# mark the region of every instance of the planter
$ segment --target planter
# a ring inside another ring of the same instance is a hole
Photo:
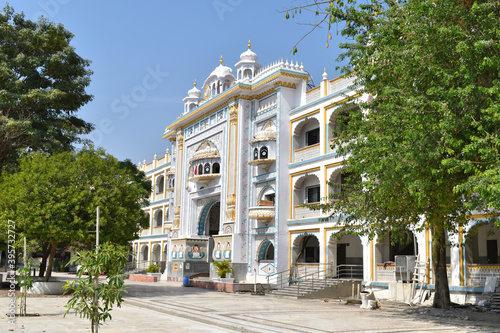
[[[161,279],[161,275],[163,274],[159,273],[147,273],[147,277],[148,276],[156,277],[158,279],[155,281],[160,281]]]
[[[62,295],[64,292],[63,286],[66,285],[66,281],[50,281],[48,282],[33,282],[33,287],[28,290],[28,294],[53,295]]]
[[[234,283],[234,278],[212,278],[213,282],[224,283]]]

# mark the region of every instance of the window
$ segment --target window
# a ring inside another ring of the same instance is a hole
[[[259,158],[259,153],[258,148],[255,148],[253,152],[253,158],[254,160],[258,160]]]
[[[268,157],[268,148],[266,147],[262,147],[260,150],[260,159],[267,159]]]
[[[220,172],[220,164],[218,163],[214,163],[212,167],[212,173],[215,174],[219,174]]]
[[[203,167],[201,163],[198,167],[198,175],[202,175],[203,173]]]
[[[306,188],[306,203],[315,203],[320,202],[320,187],[318,184],[317,186],[313,186],[309,187]]]
[[[267,201],[271,201],[274,205],[275,201],[275,193],[271,193],[273,194],[268,194],[264,196],[264,199]]]
[[[163,193],[164,189],[164,178],[163,176],[159,176],[157,179],[156,184],[156,193],[159,194],[159,193]]]
[[[210,174],[211,172],[211,167],[209,163],[206,163],[204,167],[204,174]]]
[[[309,146],[314,145],[319,143],[319,128],[317,128],[306,132],[305,134],[306,136],[306,146]]]

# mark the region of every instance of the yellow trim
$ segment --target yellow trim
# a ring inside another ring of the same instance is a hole
[[[289,131],[290,135],[290,145],[289,143],[290,149],[290,158],[289,163],[292,163],[293,161],[293,152],[291,148],[293,145],[293,139],[292,126],[292,122],[289,123],[290,127]]]
[[[321,109],[323,113],[324,122],[323,126],[324,128],[326,124],[326,132],[324,136],[324,153],[326,156],[328,149],[327,150],[328,145],[328,138],[329,132],[328,134],[329,129],[329,125],[326,120],[326,111],[324,107],[321,108]]]
[[[320,109],[316,109],[316,110],[310,112],[306,114],[296,118],[290,120],[290,123],[293,123],[303,119],[312,115],[316,114],[320,112]]]
[[[346,76],[351,74],[352,73],[348,73],[344,74],[340,76],[329,81],[331,83],[338,81],[346,77]]]
[[[203,114],[203,116],[209,115],[213,111],[206,112],[207,108],[217,103],[227,99],[222,105],[217,108],[221,108],[226,105],[230,102],[237,99],[251,97],[248,99],[252,99],[255,97],[243,95],[236,95],[228,99],[227,97],[233,93],[239,90],[242,92],[247,91],[253,92],[263,85],[271,82],[275,80],[281,76],[290,77],[298,79],[306,80],[309,78],[305,75],[292,74],[279,70],[277,73],[250,87],[242,85],[241,83],[236,84],[229,88],[218,96],[209,100],[205,103],[200,106],[199,109],[192,113],[189,113],[166,128],[166,132],[167,131],[171,130],[181,123],[199,114]],[[185,127],[189,126],[189,124],[184,126]]]
[[[235,158],[234,156],[236,170],[234,173],[234,186],[233,193],[236,195],[237,189],[238,171],[237,173],[238,167],[238,163],[237,165],[238,157],[238,139],[239,130],[238,132],[239,120],[239,111],[240,103],[238,103],[237,118],[236,117],[235,128],[235,142],[236,146],[235,147]],[[235,206],[235,212],[236,210],[238,198],[236,197]],[[236,220],[236,215],[235,218]]]
[[[466,219],[481,218],[487,218],[496,217],[500,216],[500,214],[490,213],[492,214],[480,214],[468,215],[467,214]]]
[[[306,96],[316,90],[320,89],[320,85],[307,91],[306,92]]]
[[[290,174],[291,177],[298,175],[307,173],[316,171],[320,170],[320,167],[317,167],[313,168],[297,172]]]
[[[288,218],[292,219],[293,217],[293,194],[294,192],[292,188],[293,184],[293,178],[291,175],[290,180],[290,188],[289,186],[290,192],[290,199],[289,203],[290,207],[290,217]]]
[[[294,151],[295,153],[303,151],[314,148],[319,147],[320,143],[318,143],[313,145],[312,145],[301,148]]]
[[[328,86],[329,84],[327,80],[324,84],[324,96],[327,96],[328,94]]]
[[[325,106],[325,110],[328,110],[350,100],[357,98],[361,96],[361,94],[357,94],[350,96],[339,101],[333,103],[329,105]]]
[[[289,232],[289,260],[288,262],[289,270],[291,269],[292,255],[291,257],[292,246],[291,242],[292,234],[293,233]]]
[[[336,166],[342,165],[345,163],[342,161],[338,162],[325,165],[324,166],[324,176],[325,184],[327,185],[328,179],[328,168]],[[325,186],[325,197],[328,197],[328,187],[329,186]]]

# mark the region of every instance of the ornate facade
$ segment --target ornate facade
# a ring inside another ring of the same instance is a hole
[[[154,185],[149,212],[152,223],[133,244],[139,262],[164,262],[164,277],[171,279],[207,274],[214,275],[212,261],[230,260],[234,268],[236,282],[266,282],[267,276],[300,265],[358,267],[360,278],[372,281],[389,282],[396,279],[391,263],[396,255],[409,255],[419,253],[422,259],[429,258],[429,232],[416,233],[411,245],[391,246],[387,239],[370,241],[362,237],[346,236],[338,240],[333,236],[339,229],[334,222],[322,222],[318,219],[325,216],[323,212],[310,210],[302,205],[324,200],[330,192],[339,190],[342,183],[342,161],[331,147],[334,129],[338,130],[337,115],[346,111],[342,105],[347,100],[367,100],[368,96],[358,95],[352,88],[353,80],[345,77],[329,80],[325,71],[319,85],[314,88],[307,87],[311,78],[302,64],[280,60],[265,66],[260,65],[249,45],[233,69],[220,63],[204,82],[200,91],[195,83],[184,100],[184,109],[178,119],[167,127],[163,137],[172,143],[172,151],[148,164],[140,163],[139,168],[145,171]],[[467,286],[467,262],[473,257],[458,248],[450,248],[450,282],[456,286]],[[478,235],[492,242],[500,241],[500,232],[494,236]],[[449,239],[464,248],[463,238]],[[327,182],[340,184],[332,187]]]

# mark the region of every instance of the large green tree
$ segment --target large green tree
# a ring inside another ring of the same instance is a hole
[[[149,197],[151,186],[149,182],[144,180],[145,175],[136,168],[129,167],[130,162],[121,162],[101,149],[85,148],[78,152],[64,152],[50,156],[44,153],[35,153],[20,160],[20,171],[13,174],[4,172],[0,179],[0,223],[5,223],[9,219],[15,221],[18,238],[26,236],[28,240],[36,240],[46,248],[44,259],[48,258],[46,278],[50,277],[55,253],[58,245],[90,246],[95,239],[96,207],[100,206],[100,238],[102,242],[111,242],[124,245],[136,238],[140,227],[147,227],[148,220],[141,207],[146,204]],[[45,260],[40,265],[45,268]]]
[[[93,125],[77,117],[76,112],[93,98],[85,90],[90,81],[89,61],[80,57],[70,43],[74,36],[60,24],[55,24],[43,18],[35,22],[25,19],[24,14],[15,14],[12,7],[6,5],[0,13],[0,172],[7,167],[12,168],[20,156],[31,151],[41,151],[51,153],[56,153],[73,149],[73,144],[81,141],[78,135],[87,134],[93,129]]]
[[[375,236],[390,232],[396,239],[408,230],[430,229],[432,237],[432,268],[435,290],[434,307],[450,307],[450,300],[445,258],[447,233],[457,232],[459,227],[467,223],[467,216],[475,209],[486,209],[485,205],[498,208],[498,186],[500,114],[499,110],[500,92],[500,8],[497,1],[419,0],[396,1],[384,0],[373,0],[369,2],[348,1],[324,2],[327,8],[316,13],[326,15],[331,29],[336,29],[338,23],[346,24],[341,29],[342,35],[351,41],[339,45],[346,50],[339,60],[349,59],[349,63],[343,71],[356,76],[356,88],[370,102],[360,103],[361,110],[353,107],[351,112],[338,115],[346,126],[333,146],[346,161],[345,175],[348,181],[329,202],[316,208],[330,211],[332,216],[345,216],[340,220],[346,231]]]

